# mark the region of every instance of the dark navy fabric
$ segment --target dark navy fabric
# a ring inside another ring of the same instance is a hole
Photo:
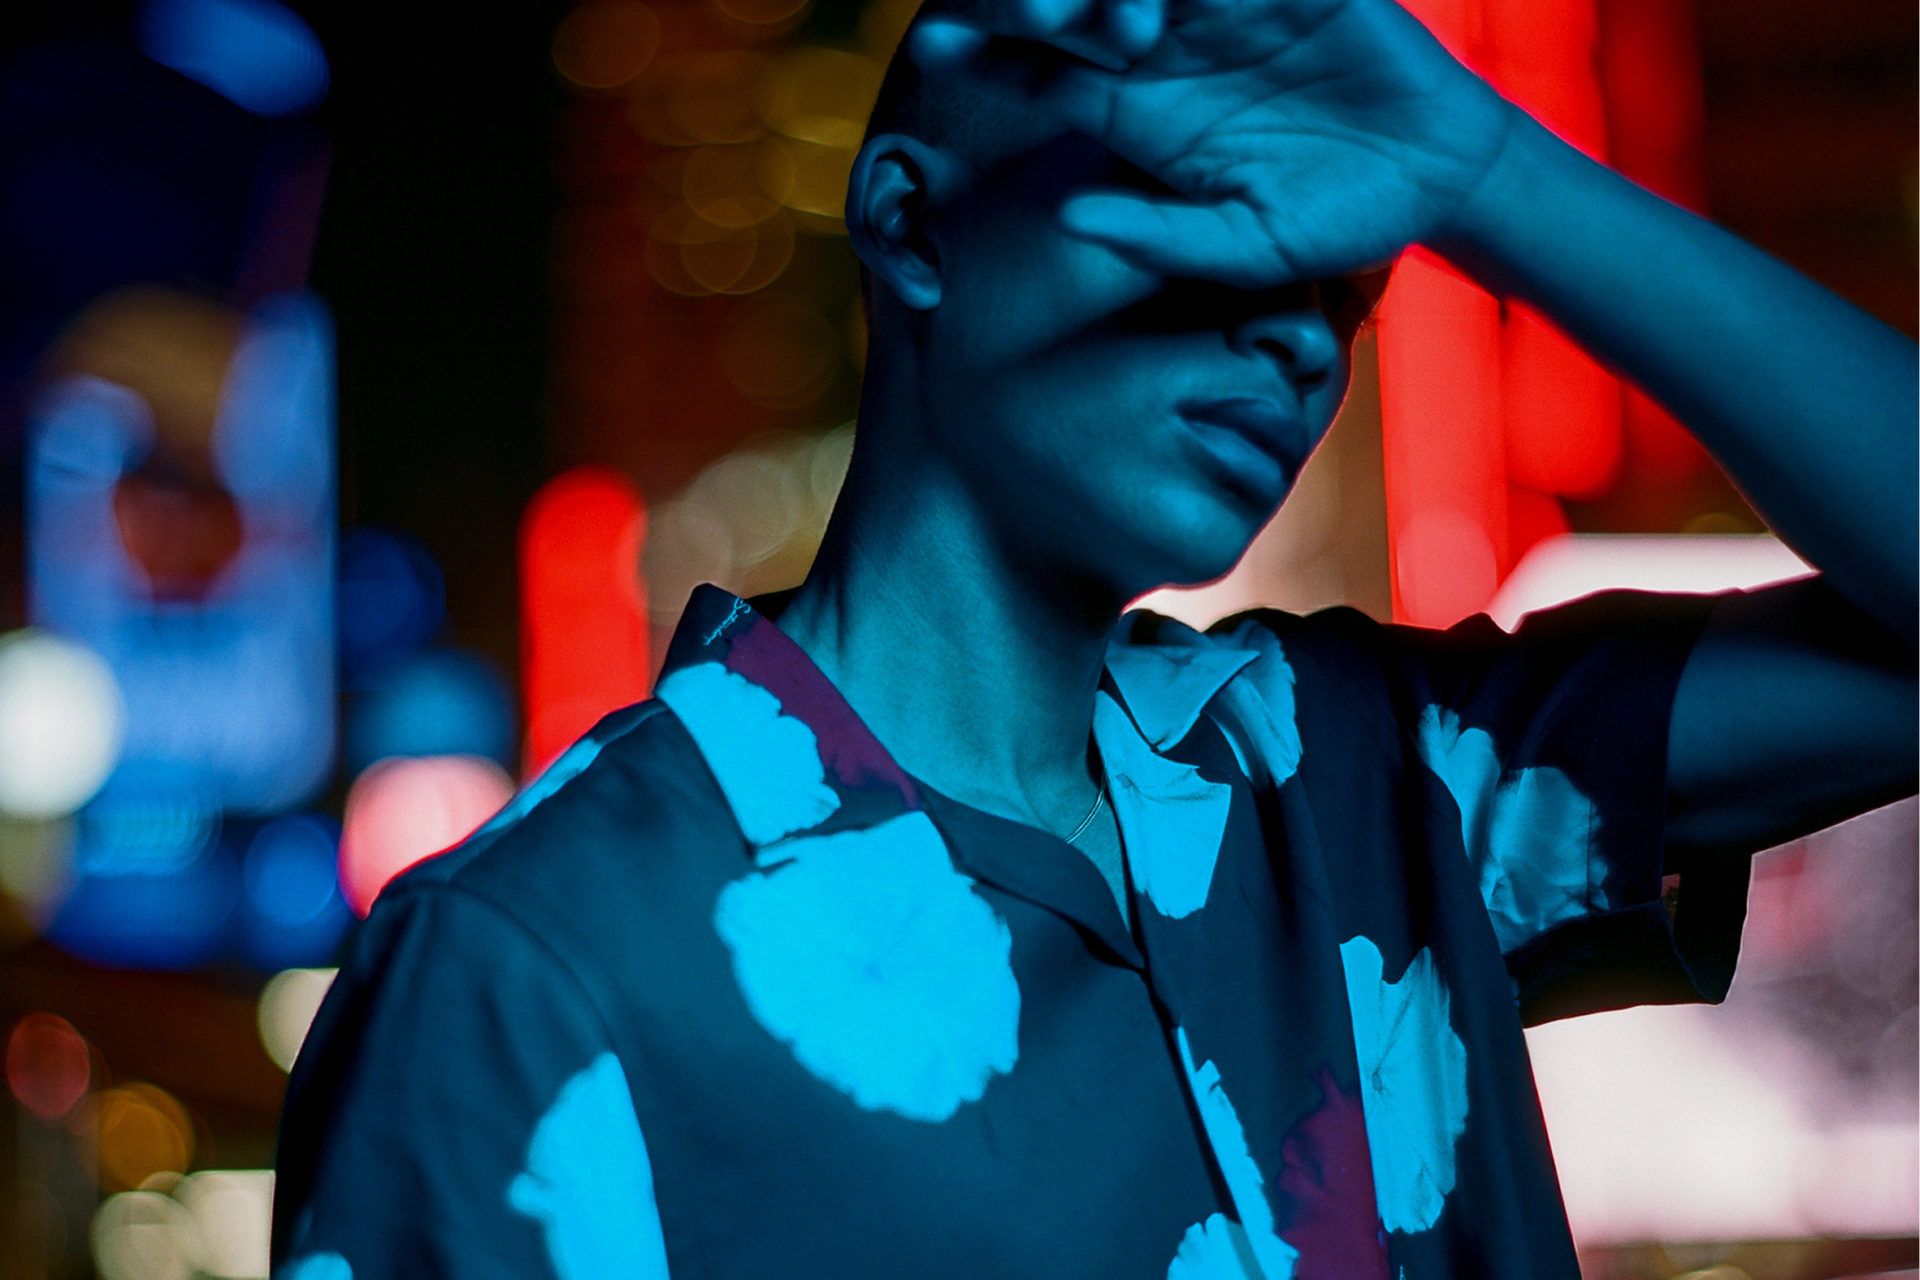
[[[1578,1274],[1520,1031],[1525,1022],[1644,1002],[1721,999],[1730,980],[1745,900],[1746,860],[1677,869],[1663,859],[1666,733],[1677,675],[1716,597],[1611,592],[1534,615],[1512,636],[1478,617],[1443,633],[1377,623],[1350,609],[1242,614],[1202,633],[1152,614],[1130,613],[1116,631],[1094,710],[1094,735],[1126,853],[1133,927],[1088,858],[1053,835],[956,802],[905,773],[773,618],[785,596],[750,603],[706,586],[690,600],[653,699],[610,716],[474,837],[396,880],[357,934],[289,1082],[274,1223],[275,1275],[320,1280],[433,1275],[503,1277],[1003,1276],[1303,1280],[1491,1280]]]

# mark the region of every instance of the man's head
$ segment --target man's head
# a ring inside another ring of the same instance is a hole
[[[859,464],[896,484],[957,483],[1000,535],[1037,566],[1090,578],[1123,598],[1164,583],[1206,581],[1229,569],[1285,496],[1306,454],[1322,438],[1346,389],[1349,345],[1368,304],[1345,281],[1253,292],[1213,282],[1158,276],[1061,229],[1054,212],[1072,192],[1094,187],[1165,191],[1153,177],[963,70],[926,73],[912,62],[904,39],[884,81],[848,186],[847,223],[862,270],[870,333]],[[1278,442],[1275,450],[1249,447],[1247,433]],[[1228,399],[1241,402],[1222,411],[1195,407]],[[1239,419],[1238,428],[1194,418]]]

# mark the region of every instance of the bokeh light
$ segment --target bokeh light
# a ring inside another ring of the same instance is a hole
[[[519,551],[522,615],[522,685],[526,727],[522,759],[524,776],[533,777],[606,713],[644,698],[651,678],[651,642],[647,622],[647,591],[641,576],[643,548],[651,543],[650,521],[639,492],[626,477],[609,469],[584,467],[565,472],[545,484],[528,505],[520,528]]]
[[[243,883],[250,906],[267,922],[282,927],[302,926],[315,919],[337,896],[336,874],[337,842],[335,833],[326,822],[310,815],[281,816],[262,826],[249,843],[243,864]]]
[[[511,697],[502,674],[480,655],[454,650],[427,650],[403,661],[371,682],[371,687],[350,701],[344,738],[346,768],[355,773],[384,757],[465,754],[484,756],[506,765],[514,755],[515,729]]]
[[[338,613],[341,660],[351,689],[391,663],[404,658],[432,639],[441,626],[445,615],[445,586],[443,573],[429,551],[415,539],[387,530],[360,528],[345,533],[340,545]]]
[[[291,814],[271,819],[254,832],[247,843],[241,869],[244,908],[242,939],[248,960],[269,970],[327,960],[353,919],[338,886],[338,826],[331,818],[312,814]]]
[[[513,790],[511,779],[497,763],[480,757],[459,755],[386,759],[373,764],[354,781],[347,798],[339,856],[340,884],[350,908],[364,917],[382,888],[407,868],[461,841],[509,800]]]
[[[22,1107],[44,1121],[55,1122],[69,1113],[85,1096],[91,1079],[90,1049],[86,1041],[68,1021],[52,1013],[40,1012],[26,1015],[15,1024],[8,1037],[5,1050],[5,1072],[9,1088]]]
[[[208,1170],[185,1177],[173,1190],[173,1198],[186,1209],[193,1221],[203,1252],[201,1269],[212,1276],[249,1280],[268,1276],[271,1209],[274,1176],[271,1170]]]
[[[115,764],[122,742],[123,707],[113,675],[105,662],[90,649],[41,631],[25,630],[0,638],[0,809],[22,817],[49,818],[72,813],[100,788]]]
[[[553,43],[553,58],[559,73],[578,87],[597,90],[615,89],[640,77],[660,46],[660,21],[650,7],[635,0],[590,0],[570,12],[558,26]]]
[[[828,390],[843,364],[843,350],[838,334],[818,309],[800,298],[764,294],[743,305],[730,317],[721,342],[720,358],[727,381],[748,401],[771,408],[798,409],[816,401]]]
[[[96,1210],[90,1234],[95,1266],[101,1280],[198,1280],[205,1272],[207,1254],[196,1223],[187,1207],[165,1193],[149,1190],[127,1191],[110,1196]]]
[[[337,971],[330,968],[287,969],[271,978],[263,989],[258,1002],[256,1019],[261,1042],[269,1057],[284,1071],[290,1071],[319,1008],[329,990]]]
[[[190,1164],[195,1144],[193,1121],[183,1106],[168,1092],[145,1082],[132,1082],[97,1094],[92,1104],[101,1181],[110,1190],[136,1189],[155,1175],[184,1172]]]
[[[273,0],[147,0],[139,30],[140,44],[149,57],[211,88],[247,110],[263,116],[289,115],[317,105],[327,92],[329,75],[326,57],[315,34],[294,12]]]

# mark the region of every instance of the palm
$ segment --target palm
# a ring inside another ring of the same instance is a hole
[[[1459,64],[1393,0],[1261,0],[1229,6],[1216,0],[1171,12],[1164,32],[1142,59],[1122,71],[1108,71],[1030,43],[1014,56],[982,59],[980,71],[1027,94],[1166,183],[1178,198],[1155,199],[1117,193],[1080,196],[1066,210],[1070,227],[1161,268],[1257,287],[1336,275],[1388,262],[1407,244],[1432,238],[1456,213],[1497,152],[1507,109],[1494,92]]]

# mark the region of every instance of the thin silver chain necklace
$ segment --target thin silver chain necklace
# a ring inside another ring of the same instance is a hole
[[[1107,792],[1103,780],[1097,790],[1093,805],[1071,833],[1063,838],[1067,843],[1073,844],[1088,830],[1103,806]]]

